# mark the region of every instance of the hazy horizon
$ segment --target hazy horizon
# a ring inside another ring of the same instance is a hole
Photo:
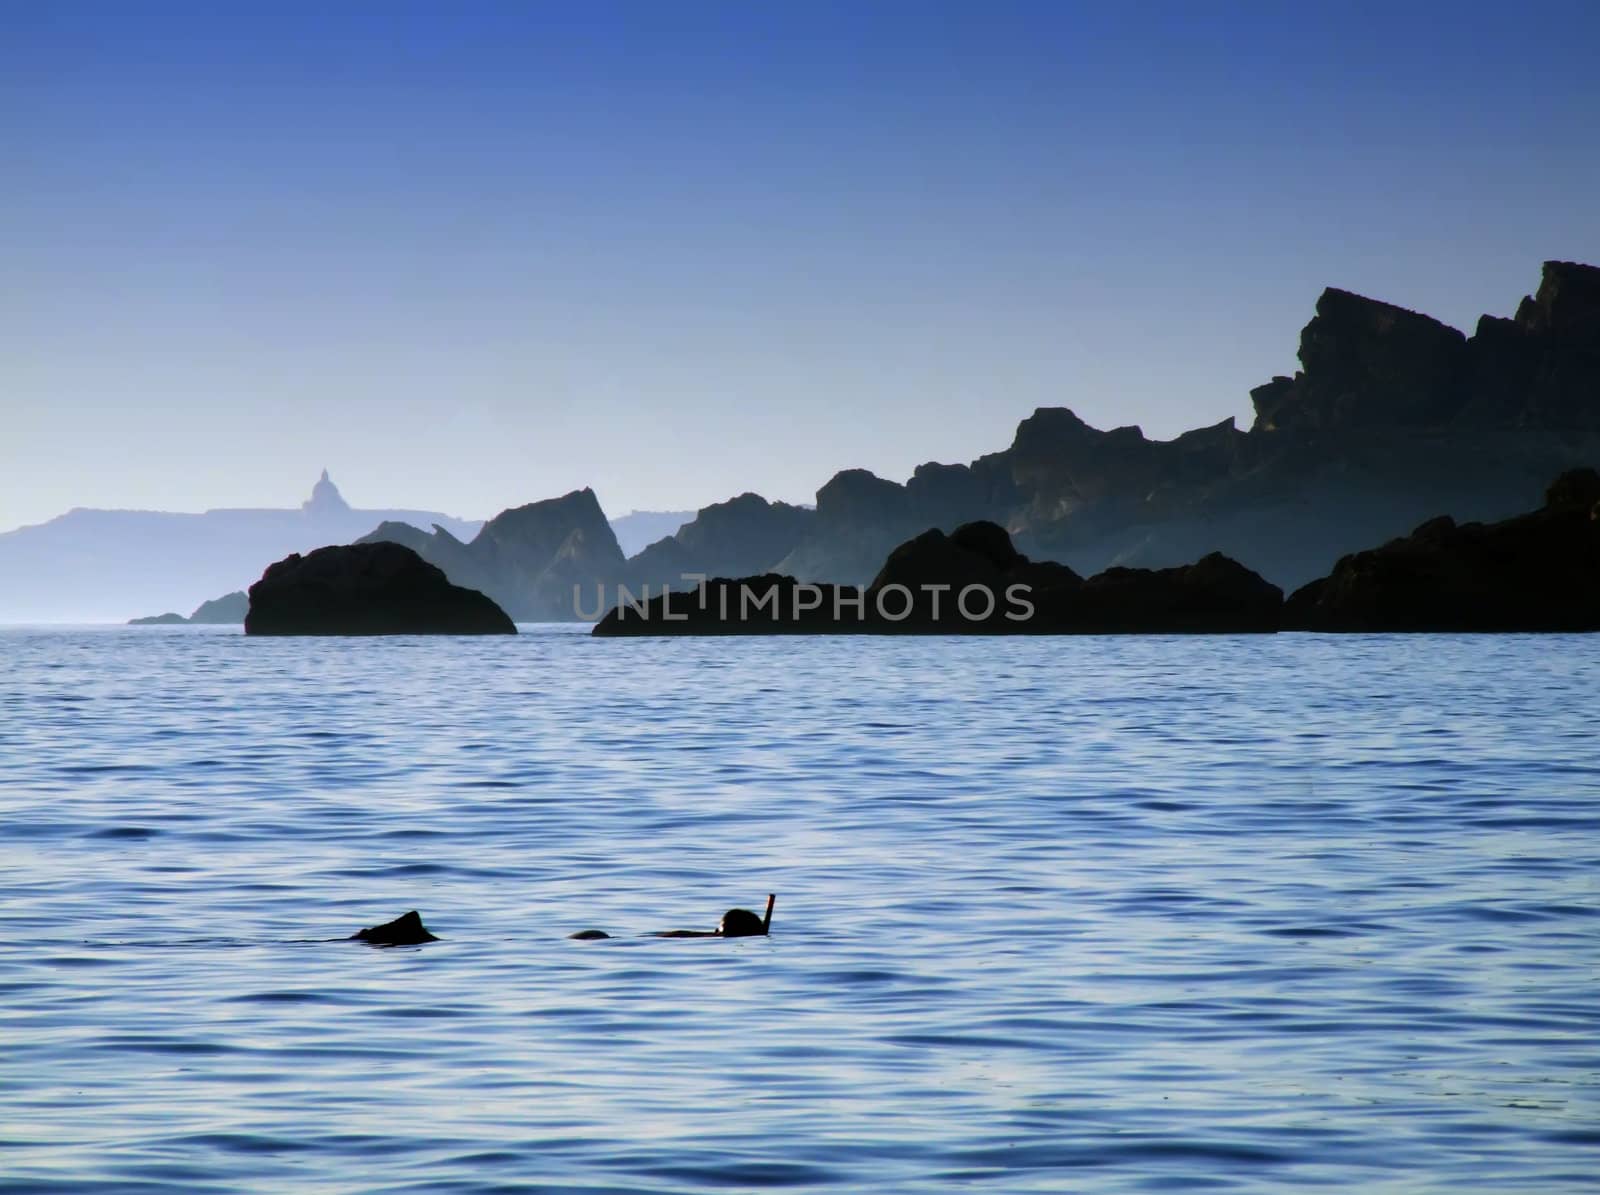
[[[312,487],[308,484],[303,486],[299,499],[286,499],[277,505],[249,505],[230,503],[188,510],[132,507],[128,506],[90,507],[78,504],[42,521],[49,522],[64,515],[84,510],[117,513],[141,513],[187,515],[239,512],[247,513],[262,512],[279,513],[293,511],[302,507]],[[406,511],[418,514],[442,514],[464,522],[485,522],[500,511],[485,514],[451,511],[432,511],[414,504],[400,503],[383,504],[349,499],[333,470],[325,471],[352,510],[379,514]],[[614,520],[639,515],[684,513],[676,511],[645,511],[635,510],[613,511],[606,509],[607,518]],[[1,534],[39,524],[26,524],[16,527],[0,527]],[[531,498],[519,505],[536,502],[541,498]],[[557,497],[561,495],[546,495],[542,497]]]
[[[356,507],[433,509],[471,518],[590,485],[608,512],[694,509],[746,491],[803,503],[837,470],[860,466],[899,481],[924,460],[963,462],[1006,446],[1018,421],[1040,406],[1068,406],[1097,427],[1137,424],[1158,439],[1232,416],[1249,425],[1249,388],[1294,369],[1297,338],[1324,286],[1337,286],[1427,313],[1468,332],[1481,312],[1510,315],[1548,257],[1600,262],[1600,158],[1591,149],[1600,109],[1591,69],[1600,9],[1546,4],[1533,13],[1384,4],[1330,12],[1153,5],[1115,14],[1085,5],[698,7],[367,4],[219,9],[192,3],[61,3],[0,13],[0,127],[12,182],[0,202],[10,284],[1,294],[0,531],[46,521],[75,507],[169,510],[296,506],[325,465]]]

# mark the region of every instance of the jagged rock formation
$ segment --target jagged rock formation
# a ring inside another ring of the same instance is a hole
[[[1237,563],[1215,553],[1186,567],[1154,571],[1116,568],[1085,581],[1064,564],[1031,561],[1016,551],[1005,530],[992,522],[964,524],[948,535],[934,528],[895,548],[865,591],[856,587],[803,583],[783,574],[712,580],[698,593],[665,594],[647,603],[621,606],[607,614],[592,632],[599,636],[801,634],[1062,634],[1077,633],[1270,632],[1278,629],[1283,592]]]
[[[574,618],[573,583],[615,595],[617,583],[656,594],[690,574],[731,577],[779,574],[805,581],[867,587],[891,550],[931,528],[946,532],[977,520],[994,522],[1014,536],[1018,550],[1089,576],[1114,567],[1168,568],[1219,552],[1277,583],[1295,587],[1323,574],[1343,555],[1395,536],[1440,511],[1464,521],[1499,519],[1532,507],[1550,475],[1600,457],[1600,268],[1547,261],[1537,294],[1524,299],[1513,318],[1482,317],[1470,338],[1423,314],[1330,287],[1300,337],[1301,370],[1257,387],[1251,395],[1257,417],[1247,432],[1227,420],[1163,441],[1149,441],[1138,427],[1095,430],[1065,408],[1042,408],[1020,423],[1010,447],[964,464],[925,464],[903,485],[855,468],[838,473],[819,489],[814,512],[748,494],[701,510],[694,520],[624,563],[600,541],[598,503],[584,513],[584,543],[554,547],[555,536],[500,541],[485,531],[470,545],[447,534],[386,527],[371,536],[409,544],[461,583],[485,590],[520,618]],[[576,525],[551,511],[541,516],[568,530]]]
[[[559,621],[576,619],[574,586],[592,591],[597,582],[614,580],[622,570],[624,559],[593,490],[586,489],[505,511],[486,523],[471,542],[464,542],[437,525],[431,534],[401,523],[385,522],[357,543],[391,542],[402,544],[441,569],[457,584],[484,592],[518,621]]]
[[[889,548],[921,530],[988,518],[1009,529],[1023,550],[1091,573],[1116,564],[1171,565],[1220,550],[1274,579],[1296,585],[1325,572],[1340,555],[1398,533],[1441,509],[1464,519],[1500,518],[1532,506],[1549,475],[1600,456],[1600,268],[1548,261],[1539,290],[1509,320],[1484,316],[1471,338],[1419,313],[1337,289],[1325,290],[1300,340],[1301,371],[1254,389],[1255,424],[1243,433],[1230,420],[1165,441],[1149,441],[1137,427],[1094,430],[1067,409],[1044,408],[1022,422],[1010,447],[963,466],[923,465],[904,486],[852,469],[836,475],[818,493],[816,522],[804,540],[775,567],[804,579],[864,584]]]
[[[1379,632],[1386,631],[1600,631],[1600,474],[1588,468],[1565,473],[1550,486],[1542,509],[1498,523],[1459,525],[1447,515],[1432,519],[1405,537],[1342,558],[1330,575],[1294,592],[1285,609],[1285,625],[1302,630]]]
[[[413,550],[391,542],[323,547],[306,555],[294,554],[270,566],[249,591],[250,606],[245,621],[246,635],[516,634],[515,627],[502,610],[480,592],[452,585],[440,569],[423,561]]]

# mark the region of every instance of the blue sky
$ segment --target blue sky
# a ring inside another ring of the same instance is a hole
[[[1160,437],[1249,412],[1247,389],[1293,367],[1297,337],[1323,285],[1338,285],[1427,311],[1468,330],[1481,311],[1509,314],[1547,257],[1600,261],[1600,5],[988,4],[52,3],[0,5],[0,530],[85,505],[174,509],[298,503],[324,464],[357,505],[430,507],[474,517],[590,483],[608,509],[695,507],[746,490],[803,501],[837,469],[859,465],[901,479],[921,460],[965,460],[1008,444],[1016,423],[1039,405],[1068,405],[1097,426],[1137,423]]]

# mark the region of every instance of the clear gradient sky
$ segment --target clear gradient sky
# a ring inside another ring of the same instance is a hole
[[[1041,405],[1068,405],[1100,427],[1134,422],[1160,437],[1248,411],[1248,388],[1293,367],[1297,335],[1325,284],[1423,309],[1467,330],[1482,310],[1510,314],[1547,257],[1600,261],[1600,4],[1473,4],[752,2],[176,3],[17,1],[0,10],[0,529],[43,520],[76,505],[174,509],[298,503],[325,464],[355,505],[426,507],[474,517],[589,483],[609,510],[698,507],[747,489],[804,501],[837,469],[860,465],[899,480],[922,460],[963,460],[1007,445],[1017,421]]]

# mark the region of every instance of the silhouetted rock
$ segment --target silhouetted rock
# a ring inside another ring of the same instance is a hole
[[[1600,504],[1600,473],[1593,468],[1585,467],[1564,472],[1553,481],[1546,492],[1544,507],[1548,510],[1557,511],[1577,509],[1590,511],[1593,515],[1596,504]]]
[[[1300,368],[1254,389],[1255,420],[1247,432],[1227,420],[1159,442],[1134,426],[1099,431],[1065,408],[1041,408],[1019,423],[1009,447],[962,464],[923,463],[903,485],[855,468],[839,472],[820,488],[814,512],[748,494],[704,508],[691,522],[625,561],[593,494],[585,490],[501,514],[467,543],[449,530],[421,531],[399,519],[364,538],[403,543],[443,569],[454,583],[486,592],[519,620],[570,619],[606,604],[618,585],[683,586],[683,573],[744,578],[772,573],[848,587],[868,587],[892,550],[931,527],[947,534],[963,524],[987,520],[1007,529],[1019,551],[1037,561],[1056,561],[1085,576],[1116,567],[1163,570],[1221,552],[1274,582],[1294,586],[1323,575],[1345,554],[1385,541],[1442,512],[1461,522],[1499,520],[1533,507],[1551,475],[1600,458],[1600,268],[1550,260],[1536,289],[1508,319],[1484,315],[1470,338],[1421,313],[1335,288],[1324,290],[1300,336]],[[0,574],[27,578],[39,572],[33,528],[0,536]],[[320,483],[299,522],[318,510],[331,520],[344,505],[330,483]],[[62,526],[49,536],[62,560],[90,560]],[[163,609],[172,599],[142,598],[134,608]]]
[[[699,568],[700,563],[680,541],[676,536],[669,536],[652,543],[625,563],[618,581],[636,592],[648,584],[658,593],[662,587],[683,588],[690,583],[684,579],[695,574],[715,575],[717,570]]]
[[[864,584],[891,548],[924,529],[986,519],[1008,527],[1028,556],[1064,562],[1085,575],[1113,566],[1173,567],[1219,550],[1278,582],[1299,584],[1322,574],[1342,555],[1393,536],[1441,510],[1464,519],[1498,519],[1530,508],[1552,474],[1600,456],[1600,270],[1588,265],[1548,261],[1537,294],[1524,300],[1514,319],[1483,318],[1471,339],[1423,314],[1332,287],[1324,292],[1300,338],[1301,371],[1255,388],[1255,424],[1243,433],[1229,420],[1164,441],[1148,440],[1138,427],[1096,430],[1066,408],[1042,408],[1020,423],[1010,447],[962,466],[923,465],[903,487],[856,469],[839,474],[818,492],[817,520],[804,539],[774,570],[808,580]]]
[[[593,630],[598,636],[802,634],[1063,634],[1080,633],[1269,632],[1278,630],[1282,591],[1232,560],[1215,553],[1189,566],[1162,570],[1115,568],[1085,582],[1065,564],[1028,561],[998,525],[982,521],[963,525],[948,535],[934,528],[897,547],[866,589],[801,582],[783,575],[711,580],[701,593],[674,594],[612,611]]]
[[[128,621],[128,625],[139,626],[164,625],[179,625],[186,624],[189,620],[183,616],[174,612],[168,612],[158,615],[135,618]]]
[[[755,574],[769,570],[798,544],[816,516],[812,510],[780,502],[771,502],[754,493],[745,493],[731,500],[705,507],[671,536],[651,544],[627,562],[618,579],[638,593],[647,584],[657,593],[664,586],[682,589],[692,585],[684,576],[733,576]]]
[[[389,922],[378,926],[363,929],[352,935],[350,940],[359,940],[372,945],[383,946],[413,945],[440,940],[424,926],[417,910],[412,910]]]
[[[781,502],[771,502],[756,494],[748,492],[728,501],[703,508],[674,537],[700,570],[712,575],[759,571],[780,561],[802,537],[816,517],[813,511]]]
[[[871,577],[890,549],[927,524],[917,523],[904,487],[859,468],[839,472],[818,490],[814,519],[807,535],[776,565],[775,571],[807,581],[820,580],[861,584]]]
[[[993,522],[979,521],[962,525],[947,535],[933,528],[894,548],[866,590],[869,613],[905,632],[939,633],[1019,630],[1024,597],[1037,613],[1040,607],[1055,609],[1064,594],[1081,587],[1082,579],[1067,566],[1052,562],[1033,562],[1015,550],[1007,531]]]
[[[1437,425],[1449,418],[1465,401],[1466,337],[1428,316],[1331,287],[1318,300],[1315,317],[1302,332],[1300,352],[1303,372],[1292,380],[1279,379],[1251,393],[1257,412],[1256,429],[1264,431],[1315,431]]]
[[[518,621],[569,621],[576,618],[574,586],[592,590],[597,582],[610,582],[620,574],[625,559],[593,491],[586,488],[563,496],[507,510],[485,523],[474,539],[466,544],[438,526],[431,535],[403,524],[385,523],[357,543],[388,542],[402,543],[444,571],[452,582],[484,592]]]
[[[209,600],[201,604],[189,617],[188,621],[197,624],[213,624],[217,625],[242,624],[249,607],[249,600],[245,591],[236,591],[221,597]]]
[[[856,628],[843,625],[839,610],[855,610],[864,599],[858,587],[807,584],[785,575],[768,574],[742,578],[711,578],[700,587],[622,602],[606,612],[591,633],[600,636],[718,635],[848,633]]]
[[[1600,474],[1587,468],[1563,473],[1548,489],[1545,507],[1535,512],[1489,525],[1478,523],[1459,525],[1448,516],[1431,519],[1405,537],[1341,558],[1330,575],[1296,590],[1285,608],[1285,624],[1295,629],[1326,631],[1600,631]]]
[[[1282,591],[1239,563],[1217,552],[1189,565],[1157,570],[1113,568],[1091,577],[1059,603],[1046,607],[1045,618],[1060,620],[1062,628],[1081,633],[1259,633],[1278,630],[1283,606]]]
[[[928,462],[918,466],[904,486],[911,520],[918,526],[945,529],[1010,509],[1016,503],[1017,491],[1009,473],[997,455],[977,460],[970,465]]]
[[[245,621],[245,633],[258,635],[515,634],[511,620],[484,594],[451,584],[440,569],[425,562],[411,549],[389,542],[323,547],[304,556],[294,554],[268,567],[261,579],[249,589],[250,606]]]

